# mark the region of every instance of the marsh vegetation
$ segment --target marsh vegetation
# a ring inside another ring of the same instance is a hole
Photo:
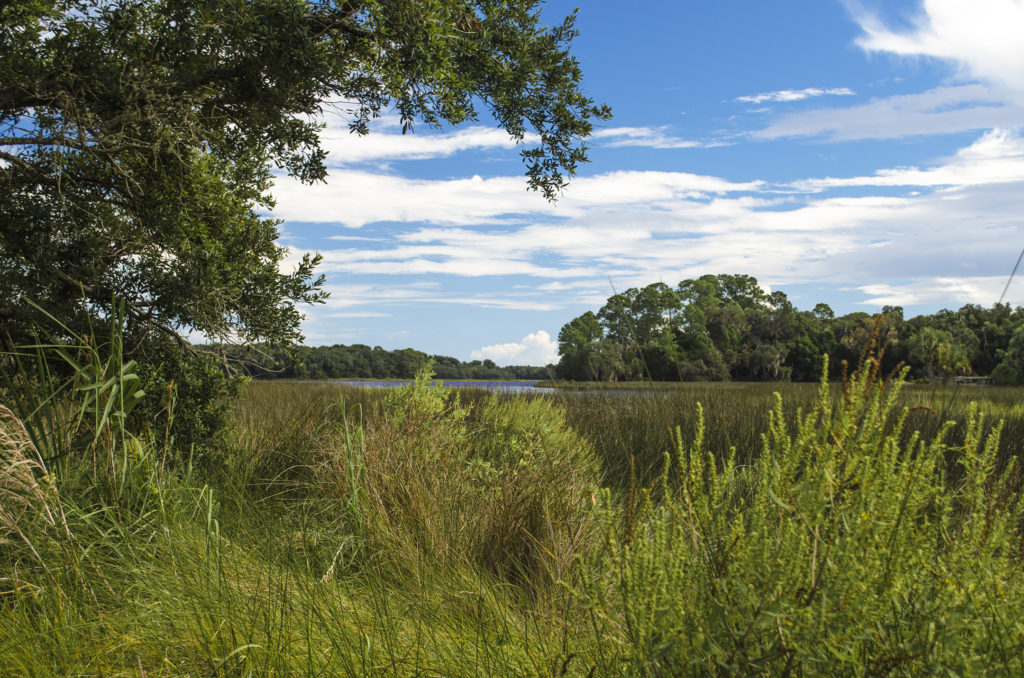
[[[886,382],[870,362],[840,385],[705,384],[619,396],[526,396],[429,387],[424,378],[405,388],[371,390],[323,384],[251,382],[231,413],[231,432],[221,447],[190,455],[169,436],[170,421],[137,434],[124,426],[139,386],[132,365],[95,350],[64,354],[82,369],[60,390],[27,373],[4,394],[16,407],[3,411],[0,662],[11,675],[609,675],[1019,674],[1024,641],[1018,465],[1024,414],[1016,388],[933,389]]]

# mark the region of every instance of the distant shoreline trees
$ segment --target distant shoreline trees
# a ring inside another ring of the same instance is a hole
[[[706,275],[671,286],[658,283],[612,295],[598,312],[588,311],[566,323],[558,334],[560,361],[556,366],[499,366],[490,360],[464,362],[449,356],[431,355],[410,348],[392,351],[360,344],[286,348],[265,346],[228,348],[228,359],[249,377],[260,379],[411,379],[421,365],[430,360],[439,379],[557,379],[573,381],[817,381],[824,367],[823,354],[829,354],[830,378],[840,377],[843,360],[853,366],[874,342],[885,345],[882,368],[887,374],[902,364],[910,366],[912,379],[946,380],[959,375],[991,375],[999,384],[1024,384],[1024,308],[1001,304],[988,308],[973,304],[907,319],[899,306],[885,306],[879,314],[856,312],[837,317],[827,304],[818,302],[810,312],[796,309],[783,291],[766,292],[751,275]]]
[[[886,345],[882,367],[888,372],[902,363],[911,366],[911,378],[946,379],[956,375],[991,375],[1000,384],[1018,384],[1024,382],[1024,308],[1000,304],[987,308],[969,303],[957,311],[942,310],[934,314],[905,319],[901,306],[885,306],[879,314],[855,312],[837,318],[828,304],[818,303],[811,312],[797,310],[782,291],[766,292],[752,276],[719,274],[681,281],[674,289],[661,282],[612,295],[596,314],[589,311],[566,323],[558,335],[560,359],[555,372],[559,379],[578,381],[617,381],[650,379],[658,381],[812,381],[820,379],[824,354],[830,355],[831,376],[838,376],[844,360],[854,365],[873,340]]]
[[[454,357],[428,354],[412,349],[386,350],[379,346],[371,347],[360,344],[348,345],[336,344],[329,346],[284,348],[267,346],[245,347],[226,347],[229,362],[245,375],[258,379],[412,379],[421,366],[428,361],[432,361],[435,377],[445,380],[467,379],[472,380],[550,379],[553,373],[553,366],[513,366],[501,367],[490,360],[463,362]]]

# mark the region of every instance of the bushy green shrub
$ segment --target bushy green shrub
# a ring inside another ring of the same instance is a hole
[[[998,385],[1007,386],[1019,385],[1021,382],[1021,374],[1013,365],[1007,362],[1003,362],[996,366],[990,375]]]
[[[929,441],[912,434],[901,444],[907,411],[895,411],[901,383],[881,384],[871,363],[850,380],[836,399],[823,381],[818,404],[789,430],[778,400],[760,456],[748,466],[704,448],[701,427],[692,446],[677,445],[675,472],[665,472],[662,502],[646,501],[644,514],[625,530],[612,509],[607,509],[608,548],[589,565],[582,597],[592,610],[604,673],[630,675],[959,675],[983,673],[1018,676],[1024,669],[1024,629],[1019,622],[1024,605],[1019,529],[1022,515],[1013,467],[997,469],[998,426],[989,429],[978,414],[970,418],[965,445],[953,449],[945,443],[945,430]]]

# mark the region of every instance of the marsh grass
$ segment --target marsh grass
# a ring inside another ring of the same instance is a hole
[[[958,393],[886,386],[866,377],[846,389],[793,385],[693,385],[638,395],[511,396],[416,385],[378,391],[319,384],[251,383],[233,412],[232,444],[194,464],[161,430],[128,430],[117,398],[95,436],[94,422],[68,433],[72,413],[103,414],[106,395],[144,390],[110,341],[64,352],[81,367],[71,381],[6,392],[20,404],[0,414],[0,673],[15,675],[160,675],[541,676],[873,673],[903,675],[944,670],[1009,675],[1020,671],[1022,594],[1014,443],[1006,438],[1022,418],[1013,392],[978,388],[972,411]],[[1008,415],[1000,438],[981,420]],[[63,452],[51,463],[42,452],[48,445]]]
[[[675,448],[677,427],[686,441],[696,434],[698,404],[704,411],[704,439],[708,448],[723,456],[735,447],[738,464],[752,463],[762,450],[762,435],[767,432],[769,416],[776,408],[775,394],[781,395],[784,418],[792,424],[799,410],[807,411],[818,403],[820,385],[804,383],[699,383],[663,384],[657,389],[614,390],[602,389],[584,390],[560,389],[552,398],[565,409],[567,421],[593,444],[608,486],[626,492],[632,482],[641,487],[657,487],[664,467],[665,453]],[[948,433],[950,445],[962,444],[972,406],[991,421],[1004,420],[1004,430],[999,442],[999,463],[1024,456],[1024,389],[1017,387],[959,387],[952,385],[905,384],[900,390],[898,406],[910,408],[905,432],[919,431],[926,438],[934,437],[949,420],[955,422]],[[836,398],[841,386],[832,383],[829,390]]]

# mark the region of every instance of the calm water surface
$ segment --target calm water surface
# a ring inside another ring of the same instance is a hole
[[[495,391],[517,393],[554,393],[555,389],[551,388],[535,387],[536,381],[451,381],[436,380],[429,382],[433,385],[443,384],[447,388],[477,388]],[[395,388],[410,385],[411,381],[352,380],[336,381],[301,380],[318,383],[330,383],[345,386],[360,388]]]

